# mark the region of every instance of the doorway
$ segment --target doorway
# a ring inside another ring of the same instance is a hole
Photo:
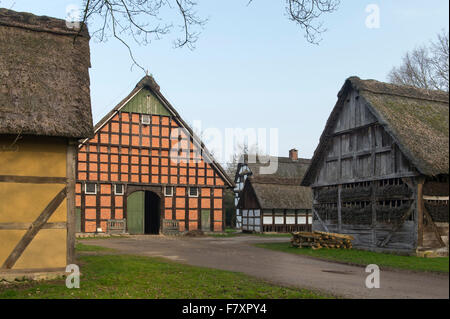
[[[160,197],[154,193],[150,191],[145,191],[145,207],[144,226],[144,230],[145,234],[152,234],[156,235],[159,234],[160,228]]]
[[[159,196],[155,193],[151,191],[137,191],[130,194],[127,198],[127,222],[128,232],[131,234],[159,234],[160,230],[160,221],[161,201]]]

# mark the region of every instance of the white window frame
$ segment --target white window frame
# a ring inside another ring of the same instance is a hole
[[[284,216],[275,216],[274,224],[277,225],[283,225],[284,223]]]
[[[125,187],[124,184],[114,184],[114,194],[117,195],[124,195],[125,191]],[[121,193],[117,192],[117,186],[120,185],[122,186],[122,191]]]
[[[85,194],[90,195],[96,195],[97,193],[97,184],[95,183],[85,183]],[[87,187],[88,184],[93,184],[95,187],[95,191],[93,192],[88,192]]]
[[[151,123],[151,119],[150,115],[146,114],[142,114],[141,117],[141,123],[144,125],[150,125]],[[146,119],[148,119],[148,121],[144,121],[144,117]]]
[[[300,214],[302,215],[298,215],[297,220],[297,224],[302,225],[306,225],[307,223],[306,214]]]
[[[164,186],[164,195],[167,197],[173,197],[174,190],[173,186]],[[169,188],[171,189],[171,193],[169,194],[167,193],[167,189]]]
[[[200,194],[199,187],[189,187],[188,190],[188,195],[189,197],[193,197],[195,198],[199,197],[199,192]],[[191,189],[193,188],[197,189],[197,191],[196,195],[192,195],[191,193]]]

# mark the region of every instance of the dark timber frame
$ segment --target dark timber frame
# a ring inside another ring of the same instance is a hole
[[[112,110],[96,125],[94,138],[84,140],[79,146],[77,162],[77,181],[76,204],[81,226],[78,231],[83,233],[108,232],[107,225],[110,220],[127,219],[127,197],[131,190],[153,189],[161,197],[162,220],[177,221],[181,232],[200,229],[202,224],[201,215],[201,208],[210,210],[210,231],[223,231],[225,227],[225,212],[222,200],[225,189],[234,185],[221,166],[214,159],[200,139],[194,133],[160,92],[159,87],[152,77],[146,76],[136,85],[135,89]],[[99,191],[94,195],[86,194],[83,187],[87,183],[95,183]],[[125,195],[114,195],[114,184],[122,184],[125,188]],[[198,187],[200,192],[198,197],[190,197],[188,193],[189,187]],[[171,186],[175,189],[173,196],[165,196],[164,191],[165,186]],[[175,154],[171,151],[178,145],[181,145],[181,153]],[[145,123],[141,120],[143,115],[150,116],[150,121]],[[172,161],[174,156],[183,158],[185,162]],[[155,104],[160,110],[153,114]],[[162,233],[165,222],[160,222]],[[173,136],[178,131],[179,136]]]

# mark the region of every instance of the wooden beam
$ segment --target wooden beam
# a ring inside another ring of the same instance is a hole
[[[391,152],[392,150],[391,146],[386,146],[384,147],[374,148],[374,150],[369,150],[354,152],[355,153],[342,154],[341,159],[343,160],[355,157],[361,157],[365,156],[370,155],[373,153],[378,154],[382,153]],[[335,161],[339,159],[339,156],[329,156],[326,158],[326,162]]]
[[[329,232],[329,230],[325,223],[322,220],[318,214],[315,210],[316,209],[312,208],[313,214],[316,216],[320,223],[322,227],[323,227],[326,232]]]
[[[383,241],[380,242],[378,246],[381,247],[385,247],[390,241],[395,232],[397,232],[403,225],[405,221],[411,214],[415,206],[414,203],[412,203],[407,211],[401,218],[399,223],[393,227],[393,228]]]
[[[76,165],[77,147],[75,141],[73,142],[69,142],[67,149],[66,158],[66,174],[68,182],[67,185],[67,232],[66,236],[67,254],[66,256],[67,264],[73,264],[75,259],[75,234],[76,230],[75,203],[75,195],[76,173]]]
[[[342,231],[342,202],[341,195],[342,185],[338,185],[338,199],[337,206],[338,228],[338,232],[341,233]]]
[[[3,264],[1,268],[4,269],[11,269],[37,234],[47,222],[54,212],[60,205],[66,197],[67,190],[65,186],[52,200],[45,208],[38,217],[32,224],[8,257]]]
[[[423,238],[424,232],[423,228],[424,212],[425,206],[424,208],[423,191],[423,187],[425,179],[423,178],[418,178],[417,181],[416,195],[417,197],[417,245],[418,247],[423,246]]]
[[[371,207],[372,221],[371,225],[372,231],[372,243],[375,244],[376,244],[376,226],[377,222],[376,203],[376,196],[377,182],[373,181],[371,183]]]
[[[370,127],[369,130],[369,140],[371,151],[370,149],[371,155],[371,161],[372,159],[371,166],[371,174],[372,176],[376,176],[376,138],[375,127]]]
[[[384,175],[386,176],[372,177],[350,178],[344,181],[340,181],[340,184],[348,184],[362,182],[376,181],[388,179],[403,178],[401,179],[410,178],[414,178],[418,176],[418,173],[395,173],[397,174]],[[309,187],[315,188],[329,186],[334,186],[339,184],[336,182],[324,183],[326,182],[321,182],[319,183],[315,183],[310,185]]]
[[[446,246],[441,237],[439,230],[432,219],[431,215],[429,213],[425,207],[423,209],[424,216],[426,217],[429,224],[432,228],[435,235],[441,247],[442,247]]]
[[[6,175],[0,175],[0,182],[15,183],[21,183],[42,184],[66,184],[67,182],[67,178],[65,177],[50,177],[28,176]]]
[[[425,200],[442,201],[447,201],[449,200],[449,196],[430,196],[424,195],[423,198]]]
[[[0,223],[0,230],[28,230],[32,225],[32,223]],[[47,223],[43,225],[42,229],[66,229],[67,225],[66,222],[56,222],[54,223]]]
[[[338,131],[331,134],[332,138],[333,137],[350,133],[362,130],[376,125],[377,123],[378,122],[373,122],[368,124],[360,126],[356,126],[351,128]]]

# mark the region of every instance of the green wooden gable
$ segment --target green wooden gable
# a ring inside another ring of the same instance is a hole
[[[141,90],[129,101],[126,104],[121,110],[123,112],[158,115],[169,116],[171,115],[167,109],[154,94],[149,90],[145,88]]]

